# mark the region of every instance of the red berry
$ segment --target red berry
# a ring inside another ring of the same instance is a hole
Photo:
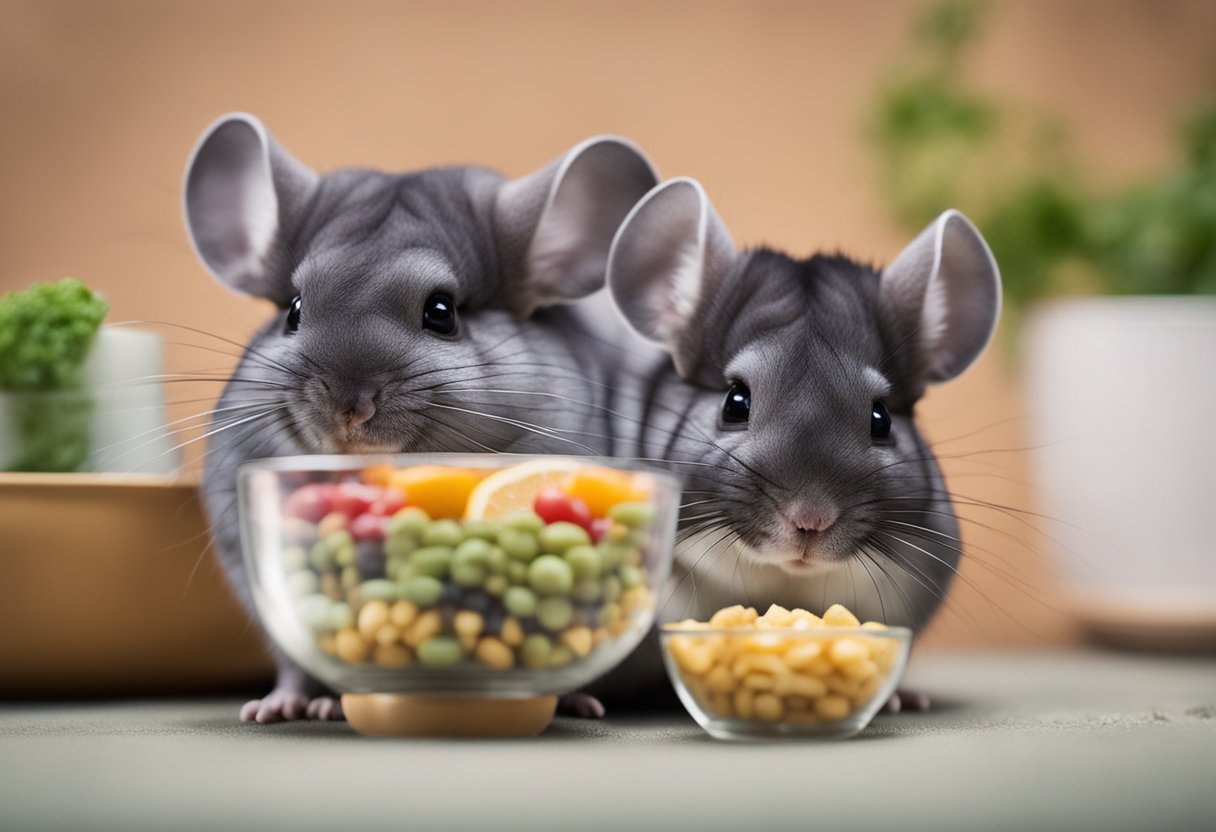
[[[574,523],[589,530],[592,520],[591,514],[584,500],[571,497],[556,487],[551,486],[542,490],[537,496],[534,503],[534,511],[547,524],[562,521]]]
[[[369,512],[354,518],[350,523],[348,529],[353,538],[358,542],[371,541],[382,541],[386,535],[387,518]]]
[[[385,489],[377,500],[371,503],[368,510],[371,514],[386,517],[391,516],[406,506],[406,498],[404,492],[399,489],[390,487]]]
[[[336,486],[333,502],[333,510],[342,512],[353,518],[367,512],[372,503],[382,496],[382,490],[378,487],[356,482],[348,482]]]
[[[613,521],[607,517],[603,517],[592,520],[588,530],[593,542],[597,543],[601,542],[613,526]]]
[[[284,503],[284,512],[286,516],[302,519],[312,523],[318,522],[333,510],[333,504],[327,488],[321,484],[309,484],[298,488],[287,497]]]

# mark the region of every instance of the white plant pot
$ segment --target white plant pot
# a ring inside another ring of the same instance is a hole
[[[1216,647],[1216,439],[1216,299],[1173,297],[1126,297],[1062,301],[1043,306],[1028,317],[1024,340],[1029,443],[1038,499],[1058,565],[1074,614],[1093,636],[1126,644],[1177,648]]]

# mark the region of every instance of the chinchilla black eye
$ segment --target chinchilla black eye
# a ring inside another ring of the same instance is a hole
[[[290,334],[295,333],[299,328],[301,317],[301,296],[296,296],[290,304],[286,320],[285,333]]]
[[[740,382],[734,382],[728,392],[723,406],[722,421],[726,424],[741,424],[748,422],[750,410],[750,392],[748,387]]]
[[[438,292],[430,294],[424,305],[423,316],[423,327],[442,335],[450,335],[454,333],[457,326],[456,307],[451,297],[447,293]]]
[[[870,432],[872,440],[885,440],[889,438],[891,429],[891,418],[885,406],[881,400],[875,400],[872,405]]]

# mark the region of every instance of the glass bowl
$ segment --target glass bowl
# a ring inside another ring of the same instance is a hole
[[[366,733],[510,735],[537,733],[552,719],[557,694],[575,690],[612,669],[636,647],[653,624],[659,594],[670,573],[679,491],[674,477],[602,458],[437,454],[433,455],[304,456],[248,462],[238,473],[242,547],[256,609],[269,635],[284,653],[318,679],[343,694],[343,710],[356,729]],[[544,490],[547,503],[534,500]]]
[[[905,668],[911,645],[911,631],[902,627],[740,628],[713,628],[684,624],[665,624],[660,631],[665,665],[681,702],[697,722],[714,738],[734,740],[788,737],[834,739],[852,737],[865,728],[895,690]]]

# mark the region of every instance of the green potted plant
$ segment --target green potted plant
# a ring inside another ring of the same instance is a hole
[[[1216,259],[1216,106],[1201,107],[1180,129],[1178,160],[1151,181],[1116,187],[1094,187],[1071,156],[1066,133],[1057,121],[968,87],[965,66],[990,6],[971,0],[949,0],[931,5],[916,24],[911,50],[880,89],[866,130],[878,163],[881,185],[897,221],[913,230],[948,206],[962,209],[981,227],[1000,266],[1005,290],[1006,343],[1021,366],[1026,395],[1028,441],[1036,488],[1058,545],[1057,562],[1078,618],[1092,633],[1111,639],[1159,644],[1216,643],[1216,564],[1205,520],[1216,489],[1216,444],[1205,439],[1203,425],[1216,407]]]

